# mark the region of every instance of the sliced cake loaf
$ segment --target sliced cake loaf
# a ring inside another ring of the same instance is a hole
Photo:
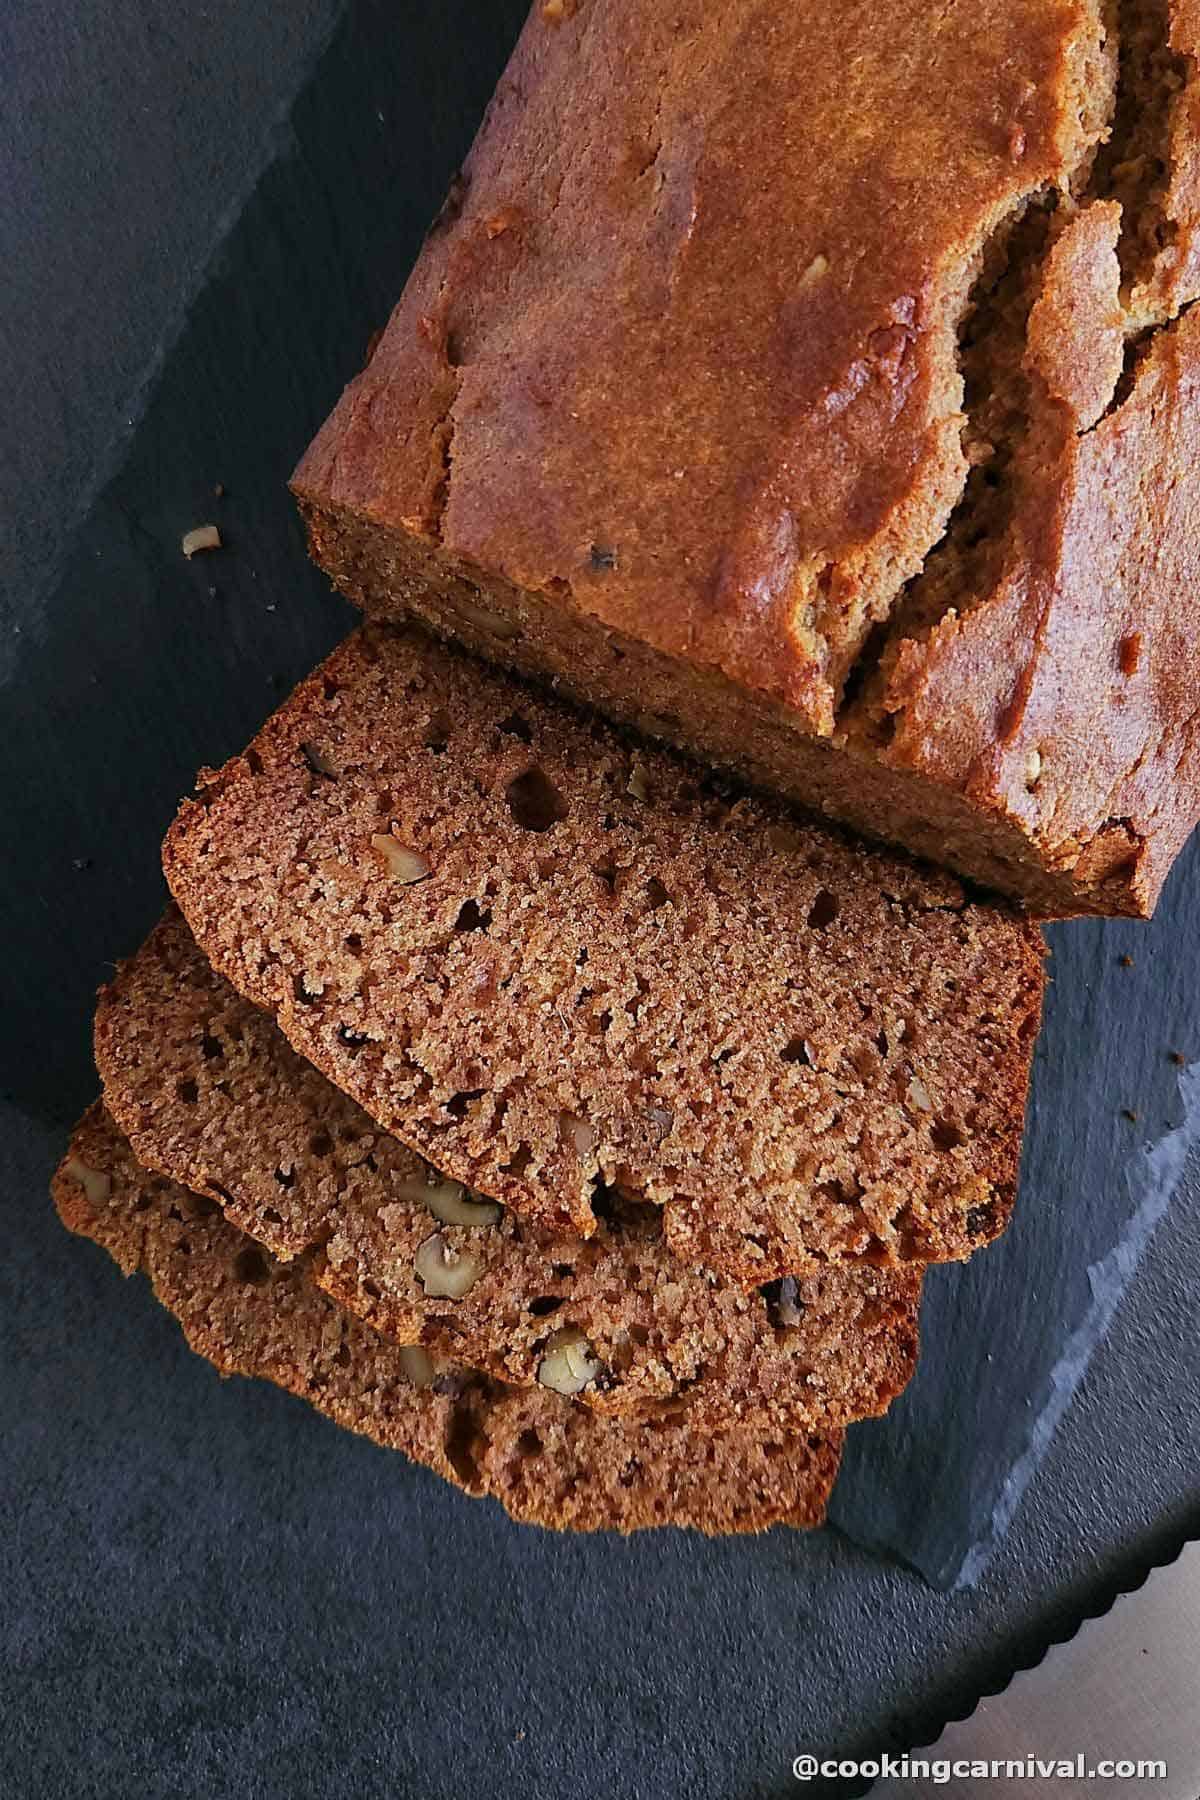
[[[1003,1228],[1014,1197],[1029,1068],[1044,983],[1040,934],[1001,905],[972,900],[952,878],[850,843],[761,802],[730,797],[666,751],[651,751],[419,634],[371,626],[351,636],[269,721],[245,755],[200,778],[199,798],[185,803],[163,846],[167,880],[205,955],[242,994],[273,1013],[293,1046],[434,1167],[529,1218],[585,1237],[595,1230],[597,1183],[663,1207],[665,1239],[679,1258],[758,1284],[834,1261],[910,1262],[962,1257]]]
[[[107,1109],[142,1164],[220,1202],[227,1218],[283,1260],[316,1249],[307,1266],[315,1283],[396,1342],[420,1344],[514,1384],[569,1387],[596,1410],[618,1414],[658,1411],[684,1401],[697,1432],[748,1418],[797,1430],[834,1427],[884,1410],[910,1377],[916,1358],[920,1270],[825,1269],[749,1295],[725,1278],[686,1269],[662,1246],[660,1209],[610,1193],[590,1240],[546,1235],[494,1202],[476,1202],[460,1185],[440,1179],[292,1050],[275,1025],[212,971],[174,910],[99,996],[94,1040]]]
[[[315,557],[345,593],[377,616],[410,615],[798,800],[1052,912],[1147,912],[1200,811],[1200,14],[1194,0],[995,0],[764,6],[757,0],[536,0],[511,63],[377,348],[316,439],[293,478]]]
[[[159,1299],[179,1320],[191,1347],[223,1373],[262,1376],[309,1401],[339,1424],[407,1454],[470,1493],[497,1498],[515,1520],[561,1529],[630,1531],[669,1523],[715,1533],[761,1530],[776,1522],[809,1527],[821,1522],[840,1455],[841,1434],[789,1436],[754,1427],[697,1438],[686,1423],[666,1415],[644,1424],[605,1418],[553,1393],[509,1388],[462,1367],[436,1364],[422,1349],[398,1347],[343,1311],[311,1281],[306,1257],[282,1266],[225,1220],[215,1202],[143,1171],[111,1121],[97,1105],[82,1121],[53,1183],[54,1200],[67,1227],[98,1242],[127,1273],[140,1269],[149,1276]]]

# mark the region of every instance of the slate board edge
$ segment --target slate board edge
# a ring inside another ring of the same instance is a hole
[[[1145,1147],[1123,1178],[1139,1201],[1125,1230],[1104,1256],[1087,1267],[1092,1299],[1090,1310],[1072,1332],[1064,1351],[1049,1374],[1046,1397],[1031,1426],[1027,1450],[1012,1467],[995,1501],[991,1527],[966,1549],[957,1570],[936,1570],[910,1558],[901,1558],[939,1589],[949,1592],[975,1584],[1010,1527],[1022,1499],[1070,1405],[1091,1358],[1107,1334],[1118,1307],[1158,1226],[1163,1222],[1181,1182],[1191,1152],[1200,1140],[1200,1062],[1190,1064],[1180,1072],[1179,1093],[1185,1110],[1182,1122],[1158,1141]],[[874,1538],[859,1519],[840,1519],[836,1487],[830,1509],[830,1522],[863,1547],[883,1554],[895,1553],[895,1546],[885,1537]]]

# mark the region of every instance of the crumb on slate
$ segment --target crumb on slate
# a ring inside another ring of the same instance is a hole
[[[194,528],[185,533],[181,541],[181,548],[184,555],[189,560],[197,553],[222,548],[222,541],[219,529],[215,524],[205,524]]]

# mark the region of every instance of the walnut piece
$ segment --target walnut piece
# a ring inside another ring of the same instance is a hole
[[[564,1327],[552,1335],[547,1344],[547,1352],[538,1367],[537,1378],[540,1384],[566,1397],[577,1395],[600,1373],[601,1365],[585,1335],[576,1327]]]
[[[415,1271],[428,1297],[458,1299],[464,1297],[474,1285],[482,1271],[482,1262],[472,1254],[454,1250],[441,1233],[433,1233],[419,1244],[415,1257]]]
[[[443,1224],[482,1228],[497,1225],[504,1209],[498,1202],[479,1198],[461,1184],[449,1180],[441,1179],[429,1181],[411,1181],[400,1184],[396,1192],[401,1198],[422,1204]]]
[[[425,879],[431,872],[430,864],[420,854],[404,845],[389,834],[377,834],[371,836],[371,848],[392,878],[404,885],[410,885]]]
[[[214,523],[193,528],[183,535],[181,542],[182,553],[189,560],[197,553],[222,548],[222,541],[219,529]]]
[[[112,1190],[111,1177],[105,1172],[92,1169],[76,1156],[71,1156],[64,1165],[64,1172],[82,1187],[90,1205],[95,1208],[107,1201]]]

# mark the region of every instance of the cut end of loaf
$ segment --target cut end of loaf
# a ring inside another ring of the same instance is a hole
[[[966,1255],[1000,1229],[1011,1207],[1043,977],[1041,937],[1004,907],[972,901],[952,878],[862,848],[723,787],[665,752],[633,746],[610,729],[417,636],[366,630],[350,639],[178,818],[163,851],[168,880],[202,950],[239,992],[272,1012],[292,1045],[435,1167],[536,1220],[584,1236],[596,1228],[591,1196],[597,1180],[661,1207],[668,1241],[687,1262],[717,1265],[750,1284],[857,1258],[893,1264]],[[429,862],[428,880],[398,885],[367,850],[380,822]],[[335,775],[312,775],[313,744]]]

